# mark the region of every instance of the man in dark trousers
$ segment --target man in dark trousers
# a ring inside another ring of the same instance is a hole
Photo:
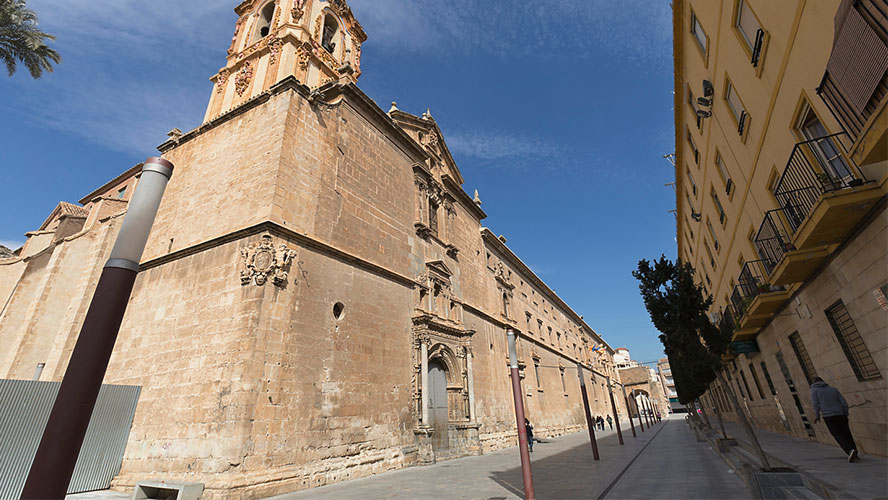
[[[613,430],[613,420],[611,416],[609,414],[606,419],[607,421],[607,423],[611,430]]]
[[[848,406],[846,401],[838,390],[825,383],[820,377],[816,377],[811,387],[811,395],[816,424],[820,420],[821,413],[828,429],[839,445],[848,456],[848,461],[852,462],[857,459],[858,454],[848,421]]]
[[[526,417],[525,420],[525,425],[527,437],[529,452],[533,451],[534,438],[533,435],[533,426]]]

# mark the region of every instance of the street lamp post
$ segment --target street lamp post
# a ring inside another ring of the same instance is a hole
[[[589,432],[591,445],[592,447],[594,460],[600,460],[599,452],[595,435],[594,426],[592,420],[583,372],[581,363],[577,362],[577,366],[578,374],[586,419]]]
[[[525,423],[525,416],[522,397],[517,356],[516,339],[516,333],[511,328],[507,330],[507,339],[510,362],[510,368],[516,417],[519,445],[519,450],[521,462],[525,496],[526,500],[532,500],[535,498],[532,475],[528,445],[528,441]]]
[[[632,410],[628,398],[626,394],[625,386],[622,384],[620,384],[624,398],[625,404],[626,404],[627,414],[630,425],[632,432],[633,438],[637,437],[637,436],[632,418]]]
[[[610,397],[613,415],[616,417],[617,414],[615,402],[613,394],[613,387],[612,387],[610,378],[608,375],[607,380],[607,386]],[[620,445],[624,444],[620,423],[618,418],[615,418],[616,422],[616,427],[618,438]]]
[[[137,188],[129,202],[127,212],[109,259],[105,264],[68,365],[21,496],[25,500],[65,497],[109,361],[138,271],[141,257],[166,186],[173,172],[173,163],[153,156],[145,161]]]

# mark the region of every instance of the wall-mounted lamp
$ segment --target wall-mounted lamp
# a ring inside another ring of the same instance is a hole
[[[714,94],[714,89],[712,83],[708,80],[703,80],[703,93],[704,97],[712,97]]]
[[[697,109],[699,110],[696,110],[696,115],[701,118],[707,118],[711,117],[711,111],[701,109]]]
[[[700,106],[704,107],[708,107],[712,105],[712,101],[713,100],[701,97],[697,99],[697,104]]]

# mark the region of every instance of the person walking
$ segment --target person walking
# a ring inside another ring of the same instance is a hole
[[[529,452],[533,452],[534,437],[533,430],[533,426],[526,417],[525,419],[525,425]]]
[[[657,411],[656,415],[658,423],[662,420],[660,411]]]
[[[613,430],[613,420],[611,416],[609,414],[606,419],[607,421],[607,423],[610,428],[610,430]]]
[[[815,419],[814,423],[819,422],[821,415],[828,429],[839,445],[848,456],[848,462],[854,462],[858,456],[854,439],[849,427],[848,418],[848,406],[846,401],[838,390],[830,386],[819,377],[815,377],[814,382],[811,387],[811,396]]]

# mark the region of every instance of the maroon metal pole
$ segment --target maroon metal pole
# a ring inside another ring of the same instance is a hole
[[[642,399],[642,404],[645,411],[646,412],[645,419],[647,423],[648,429],[650,429],[651,425],[650,412],[648,408],[649,405],[648,402],[646,394]]]
[[[632,412],[631,407],[629,403],[628,397],[626,395],[625,386],[620,384],[624,398],[625,404],[626,404],[627,414],[630,425],[632,432],[633,438],[637,437],[637,436],[632,418]]]
[[[610,397],[613,415],[616,417],[617,414],[615,402],[613,394],[613,388],[611,385],[610,378],[608,375],[607,380],[607,386]],[[616,422],[616,427],[618,438],[620,445],[624,444],[620,423],[618,418],[615,418]]]
[[[68,366],[21,495],[24,500],[61,499],[65,497],[119,330],[138,271],[138,264],[165,188],[173,170],[173,164],[160,158],[149,158],[144,164],[139,185],[131,200],[122,226],[109,259],[102,272],[69,362]]]
[[[639,427],[642,432],[646,431],[645,430],[643,419],[640,411],[637,398],[639,396],[634,395],[632,399],[633,405],[635,409],[636,416],[639,422]]]
[[[585,382],[582,371],[582,366],[578,361],[577,366],[578,374],[586,419],[589,432],[591,445],[593,452],[593,456],[594,460],[600,460],[599,451],[597,443],[589,405]]]
[[[519,449],[522,469],[525,497],[526,500],[534,500],[535,498],[531,466],[528,445],[528,441],[525,424],[525,418],[520,381],[515,334],[514,330],[510,329],[507,332],[507,338],[510,360],[510,368],[519,443]]]

